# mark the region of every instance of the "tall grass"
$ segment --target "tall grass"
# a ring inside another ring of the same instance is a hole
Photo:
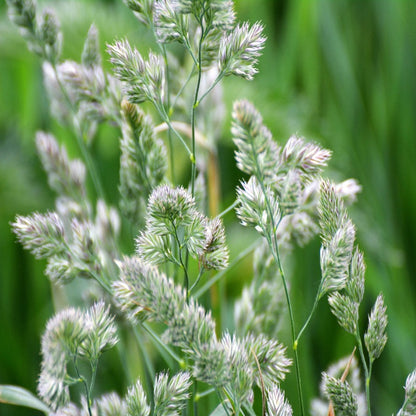
[[[261,106],[265,121],[278,138],[286,138],[294,131],[317,140],[334,150],[334,164],[343,175],[356,177],[364,189],[353,217],[358,226],[358,238],[366,253],[367,271],[367,290],[373,297],[382,289],[389,309],[389,342],[382,360],[375,366],[373,396],[387,415],[398,409],[402,399],[402,387],[405,377],[415,365],[416,301],[415,271],[416,201],[416,130],[415,33],[416,4],[411,1],[318,1],[296,0],[284,2],[270,1],[241,1],[237,6],[240,17],[264,21],[269,39],[254,86],[235,79],[225,84],[229,114],[232,99],[246,96]],[[33,137],[39,127],[57,132],[68,143],[73,142],[65,131],[49,119],[38,61],[30,54],[7,20],[3,8],[0,30],[0,81],[2,98],[0,104],[0,188],[1,310],[4,337],[0,349],[0,383],[11,383],[33,388],[39,368],[39,334],[52,311],[47,283],[42,275],[43,265],[36,262],[15,244],[8,225],[16,212],[24,214],[34,210],[43,210],[52,205],[52,198],[35,155]],[[143,33],[139,33],[136,22],[119,2],[97,2],[79,2],[72,21],[61,19],[66,37],[74,36],[64,55],[76,57],[90,22],[94,19],[101,32],[101,43],[126,34],[142,44]],[[301,362],[307,401],[316,394],[321,371],[334,359],[351,351],[352,341],[339,332],[327,306],[319,305],[319,323],[304,340]],[[308,310],[312,303],[319,265],[312,269],[304,267],[305,261],[296,261],[290,266],[296,279],[292,284],[293,293],[303,294],[294,300],[296,305],[309,304],[294,310]],[[115,131],[108,127],[96,145],[94,156],[99,165],[117,167],[118,143],[111,138]],[[230,168],[233,150],[226,124],[221,145],[221,171],[236,183],[238,175]],[[221,290],[235,297],[249,276],[240,266]],[[110,201],[116,188],[115,178],[105,176],[110,169],[101,171]],[[298,259],[316,259],[317,243],[298,252]],[[58,15],[67,15],[65,1],[52,4]],[[229,193],[235,186],[224,184],[224,202],[235,197]],[[23,410],[7,407],[8,414],[28,414]],[[231,235],[232,241],[240,239],[239,230]],[[322,337],[329,333],[334,334],[322,344]],[[294,379],[286,382],[295,389]],[[74,145],[69,151],[76,153]]]

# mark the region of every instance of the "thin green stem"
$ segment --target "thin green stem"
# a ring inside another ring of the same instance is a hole
[[[211,388],[196,394],[194,398],[195,401],[199,401],[202,398],[211,394],[216,391],[215,388]]]
[[[221,218],[231,211],[238,205],[239,201],[237,200],[234,201],[234,202],[219,214],[215,217],[220,218]]]
[[[89,389],[91,395],[94,388],[96,378],[98,363],[98,359],[94,359],[96,360],[91,361],[91,376],[90,385]]]
[[[133,332],[138,345],[138,347],[142,356],[142,360],[144,361],[146,378],[148,388],[147,389],[148,394],[151,395],[153,394],[153,381],[155,377],[155,370],[149,355],[144,345],[143,344],[143,340],[140,335],[136,327],[132,325]]]
[[[174,360],[178,362],[181,367],[185,364],[184,363],[182,359],[167,345],[163,342],[160,338],[151,328],[146,322],[142,323],[141,324],[141,325],[146,332],[152,337],[154,341],[166,351]]]
[[[191,111],[191,128],[192,132],[191,139],[192,158],[191,177],[191,193],[194,197],[195,190],[196,168],[196,154],[195,125],[196,109],[199,104],[198,99],[201,82],[202,74],[202,44],[204,39],[205,33],[202,21],[202,18],[200,22],[201,33],[198,46],[197,77],[197,81],[195,90],[193,103]]]
[[[295,368],[298,394],[300,406],[301,414],[302,416],[305,414],[304,409],[302,387],[300,369],[298,353],[298,345],[296,341],[295,334],[295,328],[293,312],[287,284],[283,270],[281,264],[279,253],[277,247],[277,241],[276,237],[273,239],[275,248],[271,250],[278,266],[279,271],[283,284],[286,299],[288,307],[291,329],[292,340],[293,344],[293,348],[295,363]]]
[[[296,338],[295,342],[297,345],[299,341],[304,331],[305,331],[309,324],[315,312],[321,297],[322,280],[321,280],[316,297],[315,298],[313,306],[309,315],[303,326],[299,332]]]
[[[186,258],[185,263],[183,262],[182,255],[182,245],[180,240],[178,234],[176,226],[173,221],[171,223],[174,229],[174,237],[176,241],[178,248],[178,253],[179,261],[180,265],[184,272],[184,283],[183,283],[185,288],[187,301],[188,300],[189,288],[189,277],[187,268],[188,258],[188,250],[186,250]]]
[[[365,357],[365,356],[360,334],[358,327],[357,330],[355,334],[356,342],[357,342],[360,355],[362,364],[364,369],[365,377],[365,386],[366,394],[367,408],[368,416],[371,416],[370,392],[370,383],[372,364],[370,360],[370,371]]]
[[[222,72],[220,72],[220,73],[217,77],[213,83],[209,88],[208,90],[203,93],[199,100],[199,103],[201,103],[204,99],[215,87],[224,77],[224,73]]]
[[[369,364],[368,377],[366,381],[366,396],[368,407],[368,415],[371,416],[371,410],[370,391],[370,384],[371,380],[372,372],[373,361],[370,360]]]
[[[164,59],[166,72],[166,96],[168,112],[169,114],[171,109],[170,102],[170,94],[169,71],[169,65],[166,48],[164,44],[161,45],[162,54]],[[169,153],[170,163],[171,179],[172,183],[175,183],[174,157],[174,153],[172,137],[172,132],[170,128],[168,130],[168,139]]]
[[[90,391],[87,383],[84,377],[80,374],[77,363],[77,354],[75,354],[73,358],[73,362],[76,374],[79,380],[84,386],[86,395],[86,399],[88,408],[88,412],[89,416],[92,416],[91,405],[92,404],[90,395]]]
[[[198,65],[198,61],[194,53],[190,44],[189,40],[190,39],[186,36],[183,37],[185,47],[188,51],[189,52],[192,59],[195,65]]]
[[[193,289],[197,286],[205,270],[203,266],[202,266],[199,271],[198,275],[195,281],[189,290],[190,293],[192,293]]]
[[[193,404],[193,416],[197,416],[198,414],[198,408],[197,399],[196,401],[195,397],[197,393],[197,381],[195,378],[193,385],[193,399],[194,397]]]
[[[172,112],[176,105],[177,101],[182,94],[184,90],[192,78],[193,77],[196,66],[196,64],[194,63],[190,72],[187,77],[187,78],[174,98],[171,104],[168,108],[169,108],[169,114]]]
[[[171,122],[165,110],[159,106],[155,105],[155,107],[158,111],[164,121],[179,140],[185,148],[191,160],[192,160],[193,156],[192,152],[180,134],[174,127]]]

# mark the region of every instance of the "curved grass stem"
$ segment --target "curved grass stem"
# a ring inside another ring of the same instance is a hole
[[[87,404],[88,410],[88,416],[92,416],[92,413],[91,408],[92,402],[90,392],[91,394],[89,387],[85,378],[80,374],[77,362],[77,355],[75,354],[73,358],[73,362],[75,370],[77,376],[79,381],[83,384],[85,391]]]
[[[202,20],[200,25],[201,29],[201,33],[199,41],[198,50],[197,73],[197,81],[194,94],[194,98],[191,110],[191,126],[192,134],[191,138],[192,152],[191,182],[191,193],[193,197],[195,193],[196,166],[196,149],[195,142],[196,144],[195,135],[195,127],[196,109],[199,104],[198,100],[200,87],[201,83],[202,73],[202,45],[205,34],[203,25]]]
[[[366,401],[367,403],[367,412],[368,416],[371,416],[371,412],[370,391],[370,385],[372,366],[372,362],[368,365],[365,357],[364,350],[359,330],[357,329],[355,336],[363,368],[364,368],[365,380]]]
[[[303,326],[299,332],[296,338],[295,343],[297,345],[302,335],[308,326],[315,312],[321,297],[322,280],[321,281],[321,282],[318,289],[317,294],[315,298],[313,306],[309,315]]]

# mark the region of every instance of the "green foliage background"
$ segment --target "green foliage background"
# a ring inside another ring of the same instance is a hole
[[[257,77],[250,83],[240,80],[226,80],[224,94],[229,114],[234,99],[247,97],[257,106],[277,140],[286,140],[293,132],[315,140],[334,151],[330,174],[340,180],[355,176],[364,188],[352,211],[367,264],[366,302],[361,312],[364,319],[380,290],[384,293],[389,316],[388,345],[381,358],[375,365],[373,383],[373,403],[386,415],[397,411],[403,399],[403,386],[406,376],[416,365],[416,31],[416,2],[411,0],[285,0],[236,0],[236,7],[240,20],[264,21],[268,39]],[[16,29],[7,19],[5,5],[3,1],[0,5],[0,332],[0,384],[18,384],[34,391],[40,363],[40,335],[53,310],[51,288],[42,273],[44,266],[16,243],[9,226],[15,215],[53,209],[53,197],[35,152],[34,135],[40,129],[52,131],[67,144],[71,155],[78,155],[75,143],[70,134],[49,117],[47,98],[42,84],[41,63],[27,49]],[[64,35],[64,58],[79,59],[83,40],[92,21],[99,27],[102,50],[106,42],[126,36],[142,51],[152,42],[120,0],[60,1],[39,1],[41,7],[48,4],[56,11],[61,21]],[[300,349],[303,376],[308,400],[317,394],[321,373],[330,362],[351,353],[354,340],[340,331],[325,302],[321,302],[317,314]],[[305,319],[319,281],[319,241],[297,252],[290,269],[298,325]],[[94,145],[94,157],[100,168],[110,201],[117,205],[118,131],[105,127]],[[221,169],[224,206],[232,201],[239,176],[234,163],[228,121],[225,126],[221,146]],[[250,268],[243,265],[230,275],[223,288],[231,297],[237,296],[250,277]],[[238,253],[247,234],[246,230],[234,227],[230,232],[231,255]],[[1,405],[0,415],[28,415],[34,412]],[[125,388],[117,371],[111,370],[112,383],[109,388]],[[289,377],[287,387],[291,398],[292,381]]]

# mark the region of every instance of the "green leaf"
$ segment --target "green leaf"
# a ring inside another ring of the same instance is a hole
[[[48,415],[51,411],[46,405],[30,392],[22,387],[7,385],[0,385],[0,403],[4,403],[22,406],[28,407],[39,410],[43,412]]]

